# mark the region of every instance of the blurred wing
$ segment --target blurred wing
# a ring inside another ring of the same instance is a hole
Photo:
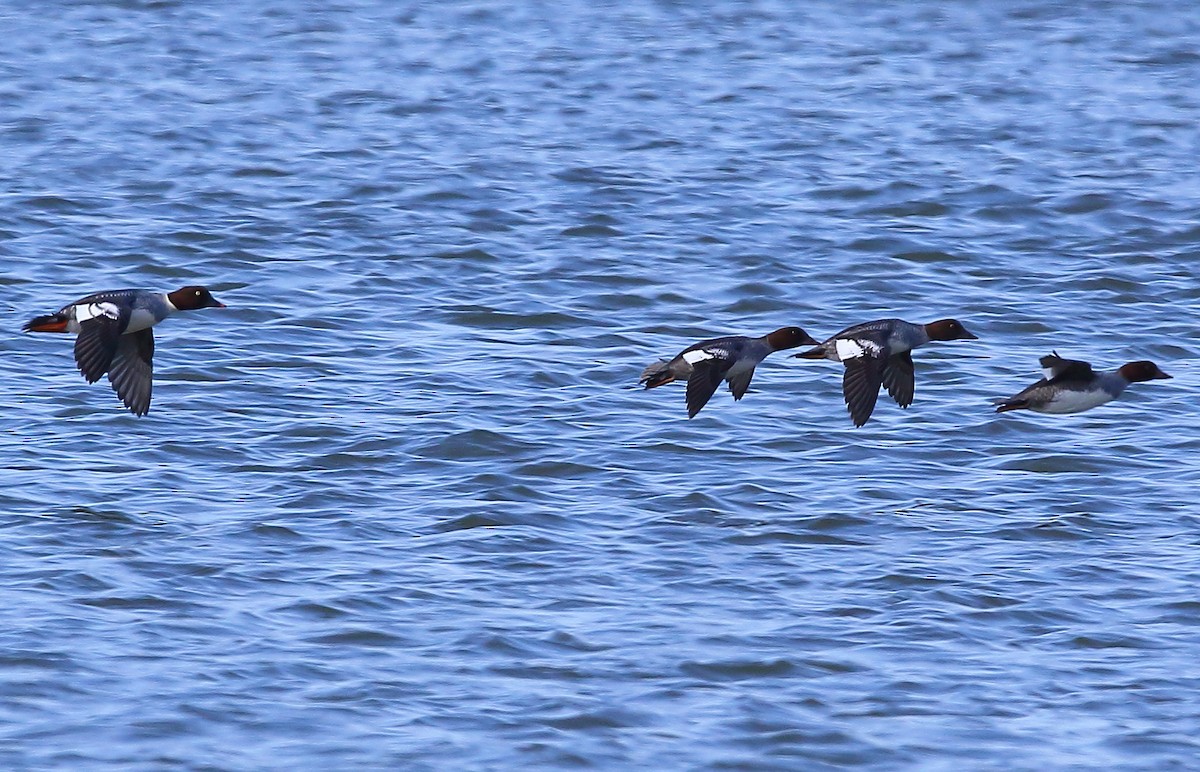
[[[1044,371],[1045,379],[1053,381],[1058,379],[1071,380],[1081,379],[1090,380],[1095,374],[1090,363],[1078,360],[1071,360],[1060,357],[1055,350],[1051,355],[1040,357],[1039,362]]]
[[[890,357],[885,362],[882,373],[882,382],[891,397],[903,408],[910,406],[913,400],[915,387],[914,368],[911,352],[907,351]]]
[[[729,387],[735,400],[740,400],[747,391],[754,374],[754,369],[752,368],[734,377],[729,379]]]
[[[148,329],[122,336],[121,337],[107,375],[113,388],[123,402],[135,415],[142,416],[148,413],[151,398],[152,384],[152,361],[154,349],[153,333]]]

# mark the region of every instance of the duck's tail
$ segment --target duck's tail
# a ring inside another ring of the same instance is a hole
[[[49,332],[60,333],[67,332],[69,321],[65,315],[55,314],[35,317],[25,324],[22,329],[26,332]]]
[[[822,359],[826,358],[826,353],[823,345],[820,345],[806,351],[792,355],[794,358],[817,359]]]
[[[640,378],[639,383],[644,385],[646,389],[654,388],[674,381],[676,379],[666,360],[659,360],[645,368]]]

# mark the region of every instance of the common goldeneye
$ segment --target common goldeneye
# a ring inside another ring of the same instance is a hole
[[[1096,373],[1088,362],[1060,358],[1056,351],[1049,355],[1041,357],[1039,361],[1045,372],[1045,377],[1010,398],[997,400],[996,413],[1024,409],[1047,414],[1070,414],[1082,412],[1116,399],[1132,383],[1172,377],[1161,370],[1155,363],[1143,360],[1128,363],[1111,372]]]
[[[792,356],[797,358],[834,360],[844,363],[843,392],[845,401],[854,425],[859,428],[868,421],[876,404],[880,386],[886,387],[889,394],[904,409],[912,403],[914,394],[914,368],[910,351],[930,341],[944,341],[978,338],[955,319],[946,319],[924,324],[916,324],[896,319],[885,319],[852,326],[838,333],[812,349]]]
[[[707,403],[715,392],[722,379],[726,380],[735,400],[740,400],[747,390],[757,365],[772,352],[818,342],[799,327],[784,327],[759,338],[729,336],[703,341],[690,346],[669,361],[661,360],[646,367],[639,382],[649,389],[678,380],[687,380],[686,394],[689,418],[694,417]]]
[[[94,383],[106,374],[118,396],[135,415],[142,416],[148,412],[151,399],[154,340],[151,327],[175,312],[225,306],[212,297],[208,289],[200,286],[188,286],[169,293],[161,293],[138,289],[125,289],[95,293],[68,304],[53,314],[36,317],[24,325],[23,331],[31,332],[77,333],[74,350],[76,364],[88,383]]]

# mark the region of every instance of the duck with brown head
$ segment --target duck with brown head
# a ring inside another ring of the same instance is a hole
[[[154,340],[151,328],[175,312],[225,307],[203,286],[189,286],[167,293],[136,289],[125,289],[94,293],[66,305],[53,314],[36,317],[24,325],[24,331],[67,333],[77,334],[74,350],[77,366],[89,384],[94,383],[106,374],[118,396],[135,415],[142,416],[148,413],[151,399]]]
[[[206,287],[192,285],[167,293],[167,300],[179,311],[196,310],[204,308],[225,308],[225,305],[215,299]]]
[[[859,428],[870,419],[882,387],[904,409],[914,400],[915,376],[911,350],[932,341],[973,340],[978,338],[955,319],[945,319],[925,324],[916,324],[897,319],[885,319],[850,326],[809,350],[792,356],[809,359],[826,359],[844,363],[843,396],[854,425]]]
[[[702,341],[687,348],[670,360],[660,360],[646,367],[639,382],[649,389],[678,380],[687,381],[687,402],[689,418],[694,417],[708,402],[723,379],[727,382],[735,400],[740,400],[747,391],[757,365],[771,353],[804,345],[817,344],[816,340],[799,327],[784,327],[758,338],[739,336],[729,336]]]
[[[1116,399],[1132,383],[1172,378],[1152,362],[1144,360],[1128,363],[1111,372],[1095,372],[1089,362],[1062,358],[1055,352],[1039,360],[1046,376],[1009,398],[995,400],[997,413],[1024,410],[1049,414],[1072,414],[1086,411]]]

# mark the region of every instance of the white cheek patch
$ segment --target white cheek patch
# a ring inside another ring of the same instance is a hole
[[[844,360],[857,358],[865,356],[877,356],[881,351],[881,347],[870,340],[842,339],[838,339],[835,343],[835,348],[840,360]]]
[[[691,351],[685,352],[682,356],[685,362],[692,365],[702,361],[710,360],[715,358],[714,354],[702,349],[699,349]]]
[[[81,323],[96,317],[106,317],[116,320],[119,316],[119,310],[116,305],[106,302],[86,304],[77,305],[75,309],[76,321]]]

